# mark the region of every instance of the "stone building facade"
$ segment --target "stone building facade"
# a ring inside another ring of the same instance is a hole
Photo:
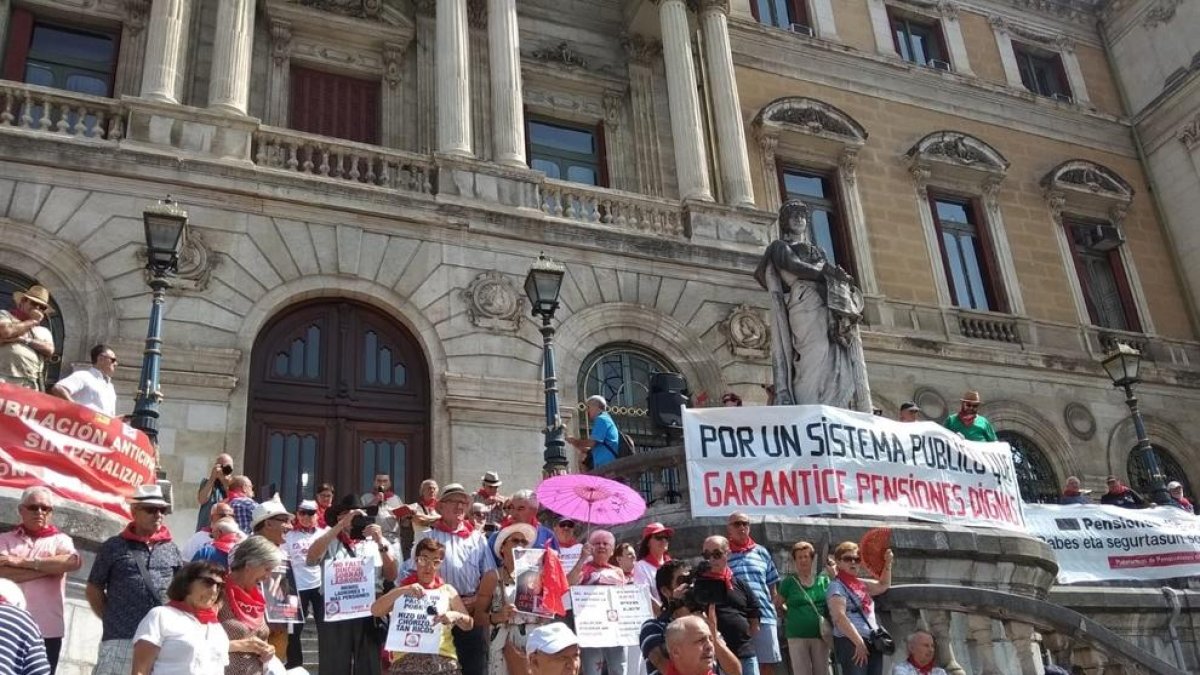
[[[1110,63],[1097,3],[1080,0],[775,0],[0,0],[5,79],[0,84],[0,280],[9,287],[37,281],[55,293],[64,362],[79,362],[96,341],[111,343],[123,361],[118,389],[130,409],[149,308],[141,220],[142,209],[168,194],[189,211],[190,223],[179,276],[166,307],[161,462],[181,499],[171,524],[182,533],[195,521],[189,497],[218,452],[230,452],[259,485],[273,483],[291,501],[326,481],[360,492],[379,469],[410,494],[425,476],[474,485],[484,470],[497,470],[511,489],[535,484],[540,474],[543,418],[540,333],[529,317],[521,280],[540,251],[566,265],[556,340],[560,391],[570,433],[579,432],[579,403],[594,392],[613,399],[620,421],[647,448],[667,443],[644,420],[649,373],[680,372],[693,392],[717,401],[726,390],[762,404],[768,379],[766,299],[749,274],[774,233],[773,213],[788,195],[804,197],[822,213],[817,240],[858,279],[869,301],[864,340],[875,403],[889,413],[913,399],[935,420],[954,410],[962,390],[981,390],[986,414],[1017,448],[1029,499],[1048,499],[1069,474],[1098,489],[1108,473],[1146,481],[1127,408],[1097,363],[1115,344],[1133,344],[1146,354],[1141,398],[1149,432],[1174,478],[1198,488],[1195,404],[1200,345],[1182,226],[1160,216],[1129,113]],[[1136,635],[1140,616],[1165,617],[1165,604],[1143,598],[1120,622]],[[644,482],[652,497],[679,475],[665,470]],[[81,51],[55,52],[65,34]],[[1159,637],[1149,636],[1151,651],[1170,650]]]

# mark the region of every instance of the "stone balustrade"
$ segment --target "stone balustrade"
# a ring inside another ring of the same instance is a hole
[[[682,211],[678,203],[610,189],[598,188],[576,183],[547,179],[543,183],[540,205],[543,212],[551,216],[589,224],[609,225],[624,230],[660,236],[686,237]]]
[[[30,132],[99,140],[118,141],[125,135],[125,111],[119,101],[0,79],[0,130],[18,129]]]
[[[260,126],[253,134],[254,143],[253,162],[260,167],[274,169],[422,194],[432,194],[434,190],[434,172],[432,162],[426,157],[385,148],[267,126]]]
[[[1000,317],[984,313],[974,313],[960,310],[958,316],[959,329],[962,335],[967,338],[1015,344],[1021,344],[1022,340],[1016,320],[1011,317]]]

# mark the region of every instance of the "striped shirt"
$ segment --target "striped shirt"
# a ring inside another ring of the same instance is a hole
[[[765,547],[756,544],[753,549],[741,553],[729,552],[728,565],[736,578],[742,580],[753,593],[761,612],[760,624],[776,624],[777,620],[775,608],[772,598],[771,587],[779,583],[780,576],[769,552]]]
[[[0,602],[0,673],[15,675],[49,675],[51,671],[41,634],[29,613],[8,603]]]
[[[495,559],[486,539],[480,531],[476,530],[466,537],[446,532],[434,527],[425,533],[425,537],[434,539],[445,547],[445,557],[441,565],[439,574],[445,583],[451,585],[464,598],[469,599],[476,594],[482,576],[488,571],[496,568]],[[401,578],[415,569],[415,542],[411,553],[401,572]]]

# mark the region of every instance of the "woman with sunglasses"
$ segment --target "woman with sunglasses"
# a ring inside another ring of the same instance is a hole
[[[884,554],[884,570],[877,581],[859,579],[858,573],[862,563],[858,545],[853,542],[843,542],[834,549],[836,577],[829,585],[826,598],[833,625],[834,653],[843,675],[882,675],[883,654],[871,649],[868,640],[871,632],[879,626],[872,597],[886,592],[891,584],[893,553],[889,548]]]
[[[205,675],[222,672],[229,662],[230,642],[218,619],[216,606],[220,601],[225,583],[222,567],[206,562],[193,562],[182,567],[174,576],[167,590],[168,604],[153,608],[140,623],[134,636],[132,675],[178,674]]]
[[[461,672],[451,627],[456,627],[461,631],[470,631],[474,625],[474,620],[454,587],[445,583],[438,573],[446,552],[445,545],[427,536],[416,543],[413,553],[415,571],[399,581],[397,587],[379,597],[372,605],[371,612],[375,617],[388,618],[397,600],[403,596],[428,599],[432,621],[445,626],[437,654],[424,654],[404,652],[392,652],[389,673],[393,675],[449,675]],[[444,607],[445,611],[439,613],[438,607]]]
[[[516,608],[519,582],[515,572],[514,549],[528,548],[537,536],[533,526],[525,523],[517,523],[500,530],[492,543],[493,550],[501,562],[499,567],[485,573],[481,580],[477,594],[477,598],[488,598],[489,602],[476,602],[474,617],[476,625],[489,627],[489,675],[527,675],[529,668],[525,647],[528,632],[544,622],[530,614],[518,612]]]
[[[662,610],[662,602],[656,584],[656,575],[662,564],[671,560],[668,552],[673,530],[659,522],[651,522],[644,527],[637,552],[638,560],[634,567],[633,574],[634,582],[648,589],[652,599],[653,614],[657,615]]]

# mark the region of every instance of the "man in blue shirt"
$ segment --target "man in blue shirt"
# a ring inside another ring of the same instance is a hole
[[[608,407],[606,399],[599,395],[593,395],[586,400],[585,406],[587,415],[590,421],[590,439],[582,439],[570,436],[567,441],[579,451],[581,464],[585,464],[590,452],[591,469],[595,469],[613,461],[618,457],[619,435],[616,425],[607,411]]]

